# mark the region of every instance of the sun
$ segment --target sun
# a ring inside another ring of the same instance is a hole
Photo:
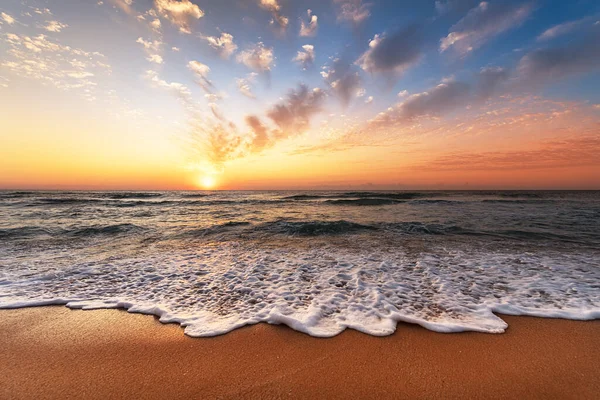
[[[214,176],[209,175],[205,175],[205,176],[200,177],[199,182],[200,186],[205,189],[210,190],[208,189],[213,189],[216,185],[216,180]]]

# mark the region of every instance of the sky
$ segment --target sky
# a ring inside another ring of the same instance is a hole
[[[595,0],[552,1],[446,0],[432,1],[378,0],[3,0],[0,4],[0,189],[395,189],[600,189],[600,3]]]

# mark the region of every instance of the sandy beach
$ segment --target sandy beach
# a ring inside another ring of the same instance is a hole
[[[162,325],[155,317],[128,313],[118,310],[75,311],[62,307],[39,307],[25,309],[0,311],[0,397],[4,399],[57,398],[351,398],[595,398],[600,391],[600,321],[587,322],[503,316],[510,326],[505,334],[462,333],[456,334],[434,333],[415,325],[401,324],[394,335],[387,337],[373,337],[351,330],[331,339],[316,339],[283,326],[261,324],[236,330],[223,336],[205,339],[189,338],[177,325]]]

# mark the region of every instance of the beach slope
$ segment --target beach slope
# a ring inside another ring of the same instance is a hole
[[[75,311],[62,307],[39,307],[0,311],[0,399],[61,398],[294,398],[560,398],[593,399],[600,393],[600,321],[578,321],[502,316],[510,324],[506,334],[461,333],[457,334],[435,333],[414,325],[400,324],[395,334],[388,337],[373,337],[349,330],[334,338],[316,339],[283,326],[259,325],[243,328],[215,338],[195,339],[186,337],[179,326],[160,324],[155,317],[127,313],[119,310]]]

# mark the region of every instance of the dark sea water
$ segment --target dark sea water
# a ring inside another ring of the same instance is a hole
[[[417,323],[429,329],[444,332],[470,330],[501,333],[508,326],[495,313],[582,319],[600,318],[600,192],[235,192],[28,192],[0,191],[0,309],[47,304],[65,304],[72,308],[119,308],[158,315],[163,322],[180,322],[191,336],[211,336],[257,322],[283,323],[314,336],[332,336],[349,327],[374,335],[392,334],[398,321]]]

